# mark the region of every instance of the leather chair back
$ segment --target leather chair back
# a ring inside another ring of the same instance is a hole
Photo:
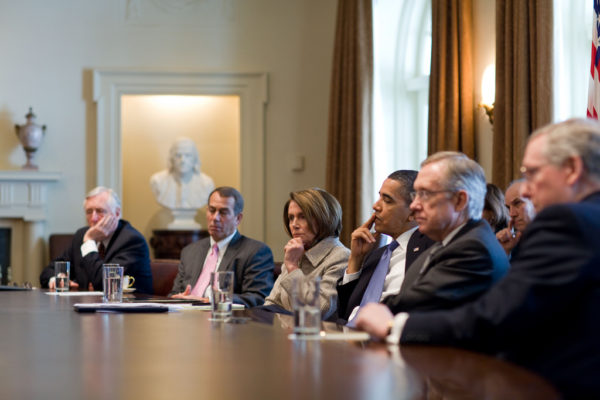
[[[178,271],[179,260],[175,259],[155,259],[151,261],[151,268],[152,274],[154,295],[163,296],[167,296],[170,292],[173,286],[173,283]]]
[[[54,260],[60,256],[69,246],[73,240],[74,234],[51,234],[49,237],[49,243],[48,241],[49,249],[49,255],[50,261]]]

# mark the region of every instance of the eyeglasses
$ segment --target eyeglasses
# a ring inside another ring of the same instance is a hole
[[[531,181],[541,169],[549,164],[545,163],[547,164],[543,164],[536,167],[531,167],[521,166],[520,169],[519,169],[524,179],[528,180],[526,181]]]
[[[434,195],[440,193],[451,193],[455,191],[449,190],[440,190],[436,191],[422,190],[417,190],[419,191],[412,192],[410,193],[410,197],[412,201],[420,197],[421,201],[427,201]]]

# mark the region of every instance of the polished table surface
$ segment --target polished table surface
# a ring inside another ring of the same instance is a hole
[[[16,292],[0,292],[0,398],[13,399],[167,399],[186,398],[209,399],[417,399],[550,399],[558,398],[553,388],[539,377],[520,368],[493,358],[457,349],[409,346],[387,348],[382,343],[349,341],[301,341],[288,339],[292,322],[291,317],[248,311],[235,312],[239,316],[247,316],[254,319],[240,318],[241,323],[217,323],[209,321],[210,313],[196,310],[151,314],[109,313],[76,313],[72,307],[77,302],[100,302],[100,297],[68,297],[50,296],[39,290]],[[327,330],[340,329],[333,324],[324,324]]]

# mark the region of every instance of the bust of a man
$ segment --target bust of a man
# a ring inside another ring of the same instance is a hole
[[[158,203],[169,209],[198,209],[206,204],[210,193],[215,187],[212,179],[200,171],[200,160],[195,143],[190,138],[180,137],[172,144],[169,151],[168,168],[151,175],[150,184],[153,192]]]

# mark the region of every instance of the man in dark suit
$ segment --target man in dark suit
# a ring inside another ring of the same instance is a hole
[[[387,298],[384,302],[393,312],[452,308],[476,298],[486,291],[505,274],[508,268],[507,257],[488,224],[481,217],[486,190],[486,184],[483,170],[478,164],[461,153],[451,152],[440,152],[425,160],[414,184],[413,201],[410,206],[420,231],[437,242],[419,257],[408,270],[399,293],[395,296]]]
[[[82,290],[103,290],[102,265],[106,263],[118,264],[124,267],[124,274],[133,276],[135,280],[134,286],[138,292],[152,294],[152,278],[148,246],[143,236],[126,221],[121,219],[121,205],[120,200],[116,193],[111,189],[103,187],[97,187],[88,193],[85,199],[84,206],[88,226],[80,229],[76,232],[70,246],[60,257],[52,261],[70,261],[70,287]],[[55,289],[54,266],[53,262],[41,271],[40,282],[42,287]]]
[[[597,314],[600,307],[600,196],[600,124],[595,120],[575,119],[543,127],[532,134],[526,148],[521,170],[526,181],[522,195],[531,199],[538,214],[526,229],[513,253],[510,271],[504,279],[476,301],[450,311],[414,313],[400,313],[394,317],[386,307],[368,306],[359,317],[357,325],[376,337],[386,337],[389,343],[419,343],[457,346],[495,354],[533,370],[548,378],[567,398],[596,398],[600,390],[600,319]]]
[[[497,232],[496,236],[507,254],[509,255],[520,239],[523,232],[535,216],[535,212],[534,207],[530,199],[524,197],[521,193],[521,189],[524,185],[525,179],[519,179],[512,182],[509,185],[505,193],[505,204],[509,212],[510,219],[507,227]]]
[[[187,246],[182,250],[178,273],[175,279],[171,293],[173,298],[183,298],[208,300],[209,292],[208,278],[211,271],[234,271],[234,303],[241,304],[251,307],[263,304],[265,298],[270,292],[273,286],[273,272],[274,266],[272,253],[269,247],[263,243],[240,235],[237,229],[242,220],[243,200],[241,195],[236,189],[229,187],[219,187],[212,191],[208,198],[207,217],[209,236]],[[211,256],[215,261],[211,263]]]
[[[338,318],[340,323],[351,321],[356,315],[361,305],[371,302],[378,302],[387,297],[398,293],[407,270],[413,261],[434,242],[426,236],[418,231],[409,209],[410,197],[417,171],[405,170],[392,172],[383,183],[379,192],[380,197],[373,205],[374,214],[351,234],[351,253],[344,276],[338,281],[337,289],[338,295]],[[379,248],[375,248],[382,234],[390,236],[393,240],[390,244]],[[370,232],[373,227],[376,233]]]

